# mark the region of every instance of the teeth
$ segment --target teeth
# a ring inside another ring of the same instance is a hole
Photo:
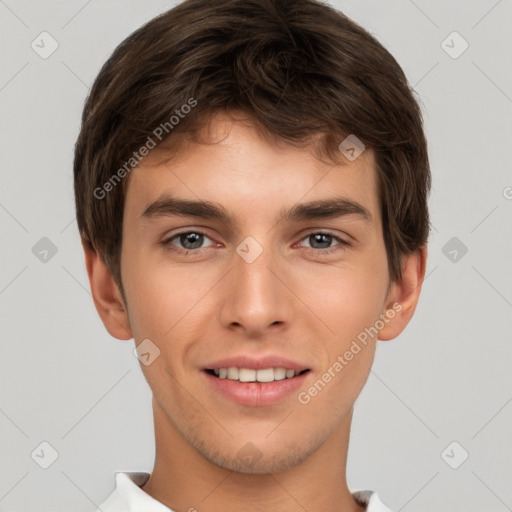
[[[287,369],[285,374],[286,378],[289,378],[294,376],[295,375],[295,371],[290,369]]]
[[[256,373],[255,378],[258,382],[272,382],[274,379],[274,370],[273,368],[270,368],[266,369],[260,369],[255,372]]]
[[[257,380],[256,378],[257,372],[256,370],[252,369],[247,369],[241,368],[239,369],[238,370],[238,380],[242,382],[253,382]]]
[[[284,368],[274,368],[274,379],[277,380],[282,380],[286,378],[286,369]]]
[[[232,367],[231,367],[227,369],[227,378],[231,380],[238,380],[239,374],[239,372],[238,368]]]
[[[228,368],[219,368],[213,370],[214,374],[220,378],[225,378],[232,380],[243,382],[260,382],[264,383],[271,382],[275,380],[282,380],[287,378],[291,378],[301,373],[292,369],[281,368],[268,368],[256,370],[245,368],[230,367]]]

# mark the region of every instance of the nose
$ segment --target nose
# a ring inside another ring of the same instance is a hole
[[[286,284],[287,278],[284,266],[279,264],[272,250],[267,248],[253,261],[244,258],[237,253],[233,254],[233,266],[223,283],[222,303],[220,309],[220,320],[224,327],[234,331],[238,330],[246,337],[259,337],[265,334],[269,329],[274,330],[283,329],[291,324],[293,294]]]

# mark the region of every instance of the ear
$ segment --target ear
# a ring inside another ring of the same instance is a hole
[[[402,278],[398,281],[391,284],[390,289],[386,298],[386,309],[382,313],[381,318],[387,319],[384,326],[379,332],[378,340],[390,340],[398,336],[405,328],[413,316],[419,297],[425,275],[427,254],[427,248],[425,245],[413,253],[403,256],[402,267]]]
[[[104,325],[110,335],[118,339],[125,340],[133,338],[126,307],[112,273],[103,259],[94,249],[88,241],[82,239],[82,245],[84,250],[86,266],[93,298],[95,306]]]

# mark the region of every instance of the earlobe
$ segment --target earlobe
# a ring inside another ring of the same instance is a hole
[[[387,310],[383,312],[387,320],[384,327],[379,332],[378,339],[383,340],[390,340],[398,336],[405,328],[411,319],[416,308],[425,275],[427,254],[427,248],[425,245],[413,253],[403,256],[402,269],[402,278],[391,285],[386,302]]]
[[[86,240],[82,240],[82,245],[84,250],[85,260],[91,291],[96,309],[107,331],[114,337],[118,339],[127,340],[133,338],[126,308],[112,273],[103,259],[91,245]]]

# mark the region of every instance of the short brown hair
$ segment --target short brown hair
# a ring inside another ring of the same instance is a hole
[[[336,161],[341,156],[337,145],[351,133],[374,150],[384,237],[391,281],[401,279],[401,255],[412,253],[426,243],[430,227],[427,201],[431,179],[421,111],[402,69],[390,53],[369,33],[340,12],[315,0],[186,0],[138,29],[120,44],[100,70],[84,107],[81,130],[75,146],[74,177],[77,222],[81,237],[104,258],[123,294],[120,265],[123,213],[128,169],[126,163],[139,149],[155,138],[156,127],[164,127],[168,139],[179,133],[192,133],[213,114],[220,111],[241,110],[250,115],[263,130],[290,144],[300,145],[321,134],[321,153]]]

